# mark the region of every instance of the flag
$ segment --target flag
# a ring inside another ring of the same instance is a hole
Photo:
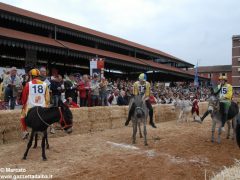
[[[194,85],[194,86],[198,87],[199,86],[198,75],[198,61],[195,69]]]
[[[92,76],[94,72],[92,71],[96,69],[95,73],[96,72],[100,71],[102,73],[99,75],[103,76],[104,74],[103,75],[104,71],[104,59],[100,58],[93,58],[95,59],[91,59],[90,62],[90,75]]]

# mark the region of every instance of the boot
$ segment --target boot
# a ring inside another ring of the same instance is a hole
[[[222,116],[222,129],[224,129],[225,123],[226,123],[228,114],[226,113],[225,112]]]
[[[207,110],[201,118],[201,122],[203,122],[203,121],[206,117],[206,115],[207,117],[210,112],[208,111]]]
[[[28,138],[29,134],[27,131],[23,131],[22,136],[22,138],[23,140]]]
[[[153,128],[157,128],[153,121],[149,121],[151,122],[149,123]]]
[[[125,126],[129,126],[128,125],[131,119],[132,114],[133,115],[135,108],[135,104],[133,103],[129,111],[127,121],[126,119]]]
[[[52,128],[50,125],[50,132],[51,134],[55,134],[55,130],[53,126]]]
[[[125,123],[125,126],[129,126],[128,125],[131,119],[128,117]]]
[[[154,123],[153,120],[153,110],[152,107],[149,111],[150,123],[150,124],[153,128],[157,128]]]

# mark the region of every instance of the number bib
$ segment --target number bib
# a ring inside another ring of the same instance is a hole
[[[228,91],[228,87],[222,87],[220,93],[220,98],[226,95]]]
[[[139,93],[140,95],[144,95],[146,91],[146,85],[139,85]]]
[[[29,82],[29,91],[28,104],[29,108],[32,107],[36,106],[40,106],[44,107],[46,106],[45,103],[45,99],[46,85],[47,87],[46,83],[40,84],[32,84],[32,82]]]

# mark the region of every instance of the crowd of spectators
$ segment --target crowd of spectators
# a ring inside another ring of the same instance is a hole
[[[78,73],[61,76],[56,68],[51,69],[51,76],[48,76],[47,70],[43,67],[39,68],[41,74],[39,78],[43,81],[46,82],[50,89],[51,99],[51,104],[57,105],[59,100],[65,101],[69,100],[80,107],[89,106],[87,107],[98,106],[109,106],[120,105],[118,106],[128,105],[132,95],[133,86],[134,80],[112,79],[107,79],[97,74],[93,74],[92,77],[86,74],[82,76]],[[151,91],[150,102],[153,104],[172,104],[175,98],[185,99],[189,99],[197,94],[200,100],[203,101],[207,99],[210,93],[210,88],[206,87],[202,87],[197,89],[190,83],[183,82],[173,83],[151,82]],[[18,70],[14,67],[7,69],[6,68],[1,76],[0,91],[0,101],[10,109],[14,109],[16,104],[21,104],[21,93],[24,86],[28,80],[28,74],[18,74]]]

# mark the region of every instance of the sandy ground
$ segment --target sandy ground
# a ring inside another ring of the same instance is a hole
[[[201,124],[195,123],[194,122],[177,124],[173,121],[157,124],[158,128],[154,129],[148,126],[148,146],[144,146],[143,139],[138,138],[137,143],[133,146],[131,142],[132,127],[128,127],[81,135],[66,135],[65,137],[49,138],[50,145],[50,149],[46,151],[48,159],[48,161],[42,161],[41,156],[41,148],[31,149],[27,160],[21,160],[26,147],[26,141],[4,145],[0,146],[0,168],[22,168],[27,169],[25,173],[0,173],[0,175],[7,174],[42,174],[46,175],[51,174],[56,179],[135,179],[139,180],[144,179],[182,179],[204,179],[206,174],[207,178],[220,171],[226,166],[234,164],[235,159],[240,159],[240,151],[236,144],[232,139],[226,139],[226,134],[222,134],[222,144],[217,144],[210,141],[211,132],[210,119]]]

